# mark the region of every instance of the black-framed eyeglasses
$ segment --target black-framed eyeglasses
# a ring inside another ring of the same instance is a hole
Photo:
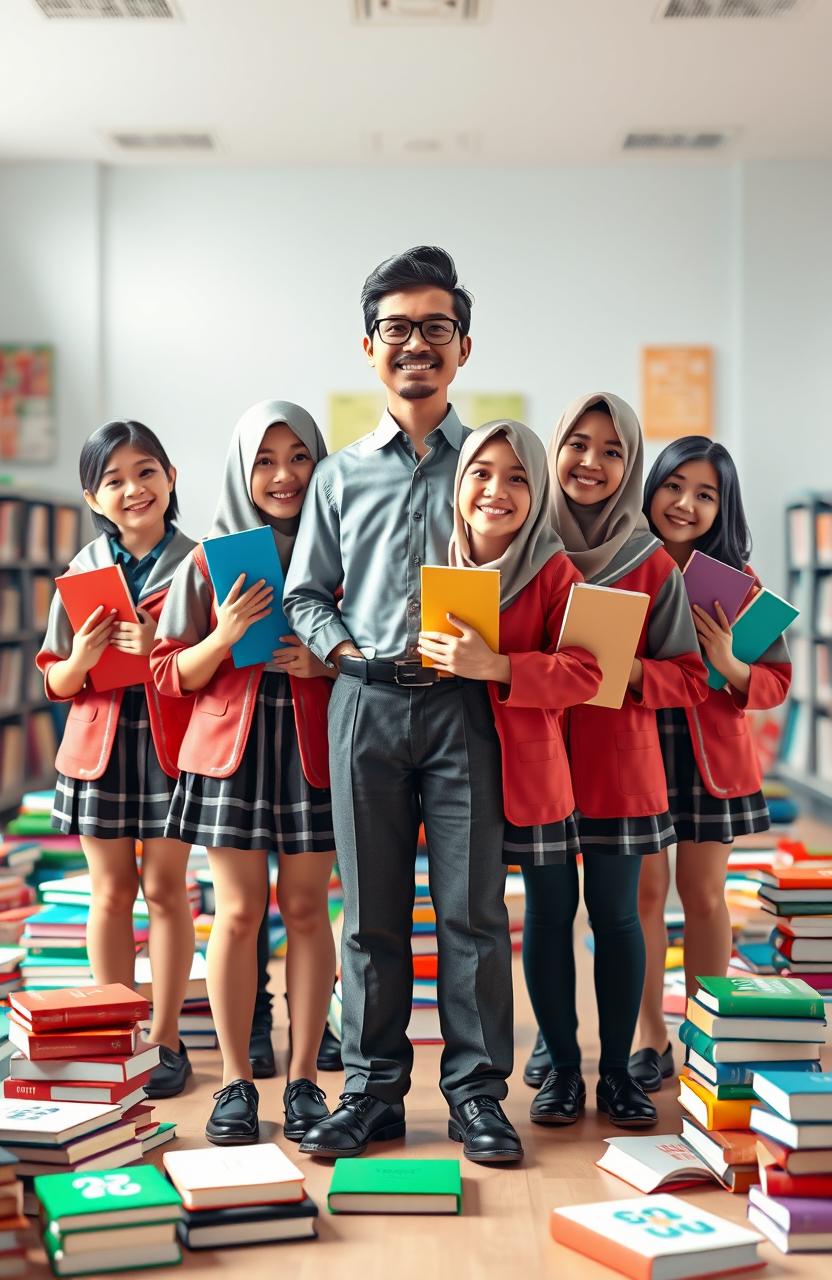
[[[460,321],[444,317],[435,317],[420,321],[414,321],[401,317],[377,319],[373,327],[383,342],[388,345],[404,345],[410,338],[414,329],[418,329],[424,341],[432,346],[441,346],[450,344],[460,326]]]

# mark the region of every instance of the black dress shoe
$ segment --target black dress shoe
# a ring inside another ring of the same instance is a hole
[[[348,1092],[341,1095],[340,1106],[330,1115],[307,1131],[300,1145],[300,1151],[322,1157],[334,1158],[361,1155],[370,1142],[389,1140],[405,1136],[405,1115],[403,1103],[388,1103],[370,1094]]]
[[[259,1093],[253,1083],[242,1079],[236,1079],[213,1095],[216,1103],[205,1129],[206,1138],[215,1145],[241,1145],[257,1143],[259,1137],[258,1112]]]
[[[449,1138],[463,1143],[463,1153],[466,1158],[478,1163],[509,1162],[520,1160],[524,1153],[519,1137],[503,1111],[498,1101],[490,1096],[478,1096],[451,1108],[448,1129]]]
[[[553,1064],[544,1040],[542,1034],[538,1031],[537,1037],[531,1053],[525,1064],[523,1072],[523,1080],[526,1085],[535,1088],[540,1088],[552,1068]]]
[[[272,1027],[271,1018],[265,1019],[259,1019],[255,1016],[251,1029],[248,1053],[249,1060],[254,1078],[268,1078],[273,1077],[277,1074],[277,1070],[272,1040]]]
[[[669,1041],[662,1055],[651,1048],[640,1050],[630,1056],[628,1064],[628,1074],[648,1093],[655,1092],[661,1089],[663,1080],[672,1077],[674,1073],[672,1046]]]
[[[596,1104],[598,1112],[606,1114],[615,1125],[625,1128],[647,1128],[657,1123],[657,1111],[646,1095],[642,1087],[624,1070],[604,1073],[598,1080],[596,1091]]]
[[[163,1045],[159,1046],[160,1059],[145,1085],[145,1093],[150,1098],[163,1098],[176,1096],[182,1092],[188,1077],[192,1074],[192,1069],[185,1046],[180,1039],[178,1053]]]
[[[342,1070],[341,1045],[328,1026],[325,1026],[318,1052],[316,1064],[318,1071],[337,1071]]]
[[[284,1136],[291,1141],[301,1141],[310,1128],[329,1117],[329,1111],[325,1104],[325,1095],[316,1084],[306,1078],[299,1078],[288,1083],[284,1091],[283,1098],[285,1115],[284,1126]]]
[[[531,1105],[530,1118],[533,1122],[544,1125],[568,1125],[576,1122],[584,1110],[586,1099],[585,1084],[580,1072],[575,1069],[556,1069],[550,1071]]]

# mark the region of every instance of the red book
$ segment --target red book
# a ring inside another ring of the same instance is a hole
[[[143,1087],[151,1075],[149,1071],[134,1079],[118,1082],[84,1081],[36,1081],[8,1078],[2,1079],[2,1096],[6,1098],[26,1098],[36,1101],[63,1101],[105,1103],[115,1104],[127,1102],[126,1111],[146,1099]]]
[[[769,1159],[788,1174],[794,1176],[821,1176],[825,1178],[832,1178],[832,1149],[813,1149],[799,1150],[788,1147],[767,1136],[760,1135],[757,1139],[756,1148],[757,1158],[761,1165]]]
[[[413,959],[414,977],[426,979],[435,978],[438,976],[438,955],[415,955]]]
[[[118,564],[101,568],[63,575],[54,580],[73,630],[77,632],[99,605],[104,607],[101,621],[112,609],[116,609],[116,620],[123,622],[138,622],[138,617],[122,569]],[[100,692],[145,682],[150,679],[149,660],[147,656],[124,653],[109,644],[89,674],[93,688]]]
[[[32,1061],[71,1058],[86,1058],[117,1055],[129,1055],[135,1053],[139,1032],[138,1027],[102,1027],[64,1032],[32,1033],[28,1026],[12,1011],[9,1016],[9,1040]]]
[[[803,863],[785,867],[773,867],[764,871],[752,872],[749,878],[757,880],[763,884],[782,890],[810,889],[815,890],[829,890],[829,896],[832,896],[832,864],[818,865],[807,865]]]
[[[110,984],[105,986],[10,993],[9,999],[21,1023],[34,1033],[47,1032],[69,1028],[122,1027],[149,1018],[149,1002],[122,984]]]

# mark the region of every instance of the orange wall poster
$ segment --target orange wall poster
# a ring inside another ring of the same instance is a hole
[[[707,346],[647,346],[642,349],[642,424],[646,438],[669,440],[691,434],[711,436],[713,432],[713,350]]]

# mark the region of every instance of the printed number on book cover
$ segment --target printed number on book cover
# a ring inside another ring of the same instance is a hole
[[[38,1104],[34,1104],[27,1106],[23,1106],[13,1111],[6,1111],[6,1119],[28,1121],[41,1119],[60,1110],[58,1106],[49,1106]]]
[[[87,1176],[75,1179],[72,1183],[72,1188],[79,1191],[84,1199],[97,1199],[109,1196],[117,1196],[126,1197],[140,1194],[142,1190],[141,1185],[132,1180],[131,1175],[123,1173],[110,1173],[99,1176]]]
[[[714,1227],[702,1221],[693,1222],[680,1220],[683,1216],[661,1208],[652,1209],[648,1208],[639,1212],[626,1210],[616,1211],[613,1216],[629,1225],[646,1226],[648,1235],[663,1239],[673,1239],[685,1234],[706,1234],[713,1233]]]

